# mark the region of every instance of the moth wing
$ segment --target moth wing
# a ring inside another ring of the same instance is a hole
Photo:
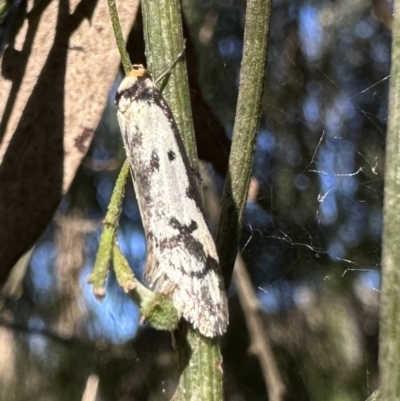
[[[134,183],[147,240],[147,257],[144,272],[145,281],[152,290],[169,294],[178,312],[205,336],[211,337],[222,334],[226,331],[228,315],[226,298],[215,246],[205,221],[201,201],[180,136],[168,105],[157,91],[152,102],[139,100],[131,103],[124,113],[119,112],[118,116],[127,153],[130,159],[134,178]]]

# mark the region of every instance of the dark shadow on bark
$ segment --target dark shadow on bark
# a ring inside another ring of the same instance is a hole
[[[64,129],[64,88],[69,39],[84,18],[90,18],[98,0],[82,0],[72,15],[69,14],[68,2],[61,0],[59,7],[56,32],[53,46],[30,97],[0,167],[0,254],[2,258],[0,276],[0,284],[4,283],[11,269],[21,255],[29,249],[41,234],[52,217],[61,200],[62,195],[64,151],[63,147]],[[32,26],[32,35],[28,34],[23,54],[25,66],[30,52],[36,27]],[[20,85],[15,81],[12,96],[16,96]],[[17,80],[22,80],[25,68],[22,68]],[[11,97],[8,107],[13,107],[14,101]]]

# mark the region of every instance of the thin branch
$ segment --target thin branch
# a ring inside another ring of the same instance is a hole
[[[147,66],[154,78],[158,78],[166,69],[170,67],[176,58],[184,48],[184,42],[182,30],[182,26],[180,2],[177,0],[143,0],[142,7],[146,52]],[[166,85],[163,89],[163,95],[168,102],[177,124],[187,151],[191,165],[197,172],[198,168],[198,159],[193,124],[186,64],[183,57],[174,67]]]
[[[259,303],[254,293],[248,273],[244,262],[240,253],[238,253],[233,274],[233,281],[239,297],[240,303],[242,307],[248,330],[251,342],[250,349],[253,354],[258,357],[261,369],[263,373],[268,395],[268,401],[282,401],[286,390],[278,369],[271,347],[268,340],[268,336],[265,332],[262,322]]]
[[[223,397],[222,378],[223,380],[222,360],[219,343],[219,338],[208,338],[201,335],[196,331],[190,328],[185,323],[180,330],[176,332],[176,339],[179,355],[180,366],[183,367],[178,387],[171,401],[191,401],[195,400],[208,401],[222,401]]]
[[[104,297],[106,293],[105,285],[110,264],[112,264],[118,283],[121,287],[139,307],[143,319],[147,320],[154,328],[162,330],[174,330],[177,326],[179,319],[177,312],[169,298],[162,294],[152,292],[140,283],[135,277],[126,259],[122,254],[119,248],[115,243],[116,239],[116,234],[123,201],[126,183],[129,173],[129,163],[126,159],[122,167],[113,191],[106,216],[104,220],[104,229],[102,233],[94,267],[92,272],[86,281],[93,284],[93,291],[96,297],[100,299]]]
[[[231,152],[229,163],[229,171],[224,187],[217,239],[217,246],[225,281],[226,289],[230,283],[237,251],[241,231],[243,214],[245,207],[248,192],[251,170],[253,162],[256,137],[258,132],[264,83],[268,42],[271,0],[249,0],[247,3],[242,66],[241,66],[239,91]]]
[[[128,53],[126,49],[126,46],[121,27],[116,6],[115,0],[108,0],[108,4],[110,15],[115,37],[120,54],[121,61],[126,75],[131,71],[132,67]]]
[[[104,229],[101,236],[93,270],[86,282],[93,284],[93,291],[95,296],[100,299],[105,296],[105,284],[112,255],[112,252],[116,236],[120,214],[122,209],[122,204],[124,197],[124,193],[127,180],[129,173],[129,161],[126,159],[122,167],[113,191],[104,222]]]
[[[400,310],[399,306],[400,276],[399,272],[400,260],[400,248],[398,244],[400,232],[400,204],[399,200],[400,186],[400,60],[400,0],[395,0],[394,5],[391,75],[389,94],[389,104],[388,127],[386,141],[385,177],[384,200],[384,216],[382,254],[382,282],[380,302],[380,347],[379,357],[380,379],[380,399],[385,400],[400,400]]]
[[[383,400],[380,396],[380,394],[379,389],[375,391],[368,397],[367,401],[376,401]]]
[[[99,384],[99,378],[96,374],[91,374],[87,379],[84,393],[82,397],[82,401],[96,401],[98,392]]]
[[[223,397],[222,384],[222,359],[220,351],[218,338],[211,339],[203,337],[198,331],[192,329],[189,324],[182,322],[181,328],[176,334],[180,365],[182,371],[177,390],[173,398],[174,401],[200,400],[205,401],[222,401]],[[179,0],[143,0],[142,6],[147,63],[149,69],[155,78],[171,65],[183,48],[184,44],[182,29],[181,12]],[[198,160],[192,118],[186,65],[182,58],[173,69],[163,93],[170,106],[182,137],[192,168],[198,171]]]
[[[135,277],[126,259],[121,252],[118,246],[114,244],[113,255],[113,265],[118,283],[130,297],[139,307],[142,319],[148,321],[151,326],[157,329],[162,330],[172,331],[176,329],[178,324],[179,318],[178,314],[172,302],[169,297],[163,294],[153,292],[139,282]]]

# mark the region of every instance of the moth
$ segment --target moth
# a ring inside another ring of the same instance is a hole
[[[150,75],[142,65],[133,65],[133,69],[120,84],[116,96],[117,113],[126,152],[130,162],[130,166],[147,242],[147,255],[144,270],[144,280],[151,290],[169,295],[178,313],[188,321],[205,336],[212,337],[223,334],[227,330],[228,314],[227,300],[215,245],[205,220],[202,199],[196,184],[195,174],[190,166],[187,154],[171,110]]]

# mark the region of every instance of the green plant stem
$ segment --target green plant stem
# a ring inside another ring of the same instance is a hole
[[[223,400],[222,381],[223,378],[222,361],[219,344],[219,338],[207,338],[198,334],[198,332],[184,327],[182,331],[176,332],[177,347],[180,351],[179,353],[180,365],[185,367],[182,372],[179,385],[172,401],[187,400]]]
[[[121,60],[125,74],[127,74],[131,71],[132,67],[128,53],[126,49],[126,46],[121,27],[116,6],[115,0],[108,0],[108,6],[115,37],[120,54]]]
[[[96,297],[102,299],[105,295],[105,284],[112,255],[113,246],[115,241],[119,218],[120,216],[126,183],[129,173],[129,162],[126,160],[123,165],[120,172],[111,197],[106,216],[103,222],[104,224],[104,229],[101,236],[94,266],[92,273],[88,278],[87,282],[93,284],[93,291]]]
[[[383,399],[380,397],[380,393],[379,389],[375,391],[368,397],[367,401],[378,401]]]
[[[179,0],[143,0],[142,6],[144,33],[146,48],[147,67],[155,79],[161,75],[165,70],[169,68],[176,58],[182,51],[184,44],[182,29],[181,10]],[[167,101],[172,111],[187,151],[191,166],[198,171],[198,159],[193,125],[186,65],[183,58],[174,67],[166,85],[163,89],[163,95]]]
[[[182,373],[173,400],[178,401],[200,400],[205,401],[222,401],[222,359],[219,347],[219,339],[208,339],[202,336],[188,324],[183,321],[182,328],[177,334],[177,345]],[[171,65],[183,48],[182,24],[180,4],[178,0],[143,0],[142,5],[147,61],[149,69],[155,78]],[[173,69],[163,93],[170,106],[182,137],[192,168],[198,170],[198,160],[193,127],[186,64],[181,60]]]
[[[384,197],[384,213],[382,267],[382,281],[380,303],[380,347],[379,357],[380,379],[380,399],[389,401],[400,400],[400,305],[399,301],[400,285],[400,248],[398,243],[400,235],[400,204],[399,200],[400,188],[400,62],[400,0],[395,0],[394,5],[394,14],[392,36],[392,58],[389,97],[389,104],[388,127],[386,141],[385,177]]]
[[[178,314],[171,301],[168,297],[162,294],[152,292],[140,283],[135,277],[126,259],[122,254],[118,246],[115,244],[119,218],[120,216],[126,183],[129,173],[129,162],[126,160],[123,165],[114,188],[113,192],[104,221],[104,229],[102,233],[94,267],[92,272],[88,279],[88,283],[92,283],[95,296],[100,299],[104,297],[106,293],[105,286],[109,266],[112,258],[112,264],[118,283],[121,287],[139,307],[142,317],[148,321],[154,328],[162,330],[167,330],[171,331],[175,329],[179,320]]]
[[[221,206],[221,211],[216,244],[227,289],[230,284],[235,260],[237,255],[242,225],[243,214],[246,203],[252,166],[253,162],[256,137],[258,132],[267,56],[271,0],[249,0],[247,4],[244,38],[243,57],[241,67],[239,92],[233,134],[233,138],[229,163],[229,171],[225,183]]]
[[[172,331],[176,329],[179,319],[177,312],[172,302],[166,295],[159,293],[154,293],[139,282],[135,277],[126,259],[119,249],[118,245],[114,244],[113,251],[113,265],[118,283],[130,297],[139,307],[142,318],[148,321],[155,329]]]

